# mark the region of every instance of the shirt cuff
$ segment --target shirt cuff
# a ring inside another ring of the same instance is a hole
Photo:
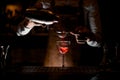
[[[22,36],[26,35],[30,32],[32,28],[24,27],[23,31],[20,29],[18,29],[17,36]]]

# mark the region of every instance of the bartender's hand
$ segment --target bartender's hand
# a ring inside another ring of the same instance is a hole
[[[42,24],[33,22],[34,21],[29,20],[27,25],[26,26],[26,27],[31,29],[32,28],[35,26],[42,26]]]
[[[59,23],[58,22],[57,20],[53,20],[49,21],[41,20],[30,18],[26,17],[26,19],[28,19],[30,21],[41,24],[47,25],[51,25],[55,23]]]
[[[35,19],[27,18],[29,21],[26,27],[29,28],[33,28],[35,26],[40,26],[44,28],[47,26],[45,25],[51,25],[55,23],[58,23],[58,21],[54,21],[53,19],[53,21],[49,21],[39,20]]]
[[[85,37],[86,40],[79,40],[78,37],[82,36],[80,34],[76,34],[72,32],[69,33],[74,36],[75,36],[76,42],[79,44],[84,44],[85,41],[89,46],[94,47],[100,47],[100,43],[95,40],[90,39],[89,37]],[[82,41],[82,42],[81,43],[81,41]]]

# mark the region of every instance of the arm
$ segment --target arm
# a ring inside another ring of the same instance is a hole
[[[57,21],[45,21],[33,19],[27,18],[28,20],[28,22],[26,26],[24,28],[23,25],[21,27],[20,25],[17,32],[17,36],[23,36],[28,34],[35,26],[39,26],[45,28],[45,26],[41,24],[49,25],[53,25],[51,24],[57,23]]]
[[[86,42],[89,46],[94,47],[100,47],[100,43],[95,40],[93,40],[88,37],[85,38],[87,39],[83,42],[84,41],[80,42],[82,41],[79,41],[78,36],[80,36],[80,34],[76,34],[72,32],[69,33],[74,36],[75,36],[76,42],[79,44],[85,44],[83,43]]]
[[[95,12],[96,14],[94,7],[92,6],[90,6],[86,8],[89,12],[88,17],[91,31],[93,34],[95,38],[96,36],[96,40],[92,40],[88,39],[86,40],[87,44],[93,47],[100,47],[101,37],[101,29],[99,25],[100,25],[100,23],[98,24],[99,21],[98,20],[100,19],[96,18]],[[97,17],[98,17],[98,16],[97,15]]]
[[[17,33],[17,36],[23,36],[28,34],[31,30],[31,28],[32,30],[34,26],[41,26],[41,24],[37,24],[29,20],[27,25],[24,27],[23,28],[24,25],[21,26],[23,27],[19,26]]]

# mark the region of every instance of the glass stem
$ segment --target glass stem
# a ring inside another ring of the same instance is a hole
[[[64,67],[64,53],[62,56],[62,67]]]

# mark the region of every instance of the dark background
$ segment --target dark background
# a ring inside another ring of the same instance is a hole
[[[98,0],[98,3],[100,11],[102,26],[104,37],[104,38],[106,42],[111,42],[109,43],[114,42],[119,42],[119,33],[120,35],[119,26],[120,26],[119,23],[119,6],[118,1],[114,0],[115,1],[111,0]]]

